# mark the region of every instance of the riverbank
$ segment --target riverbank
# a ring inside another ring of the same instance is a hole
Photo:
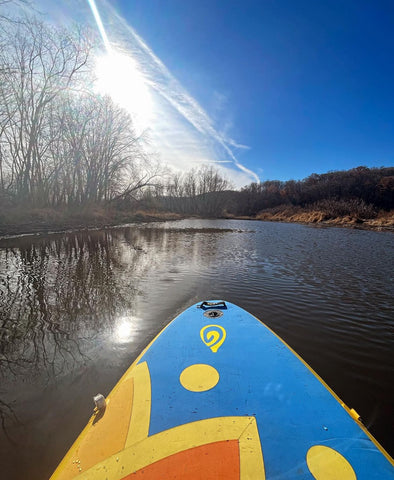
[[[59,211],[52,209],[11,210],[0,213],[0,236],[7,236],[55,232],[73,231],[102,228],[131,223],[157,222],[179,220],[190,216],[170,212],[148,211],[137,211],[133,212],[93,208],[77,211]],[[239,216],[227,215],[221,218],[234,219],[297,223],[320,226],[332,226],[381,231],[389,231],[394,232],[394,211],[386,212],[381,212],[374,218],[366,219],[356,215],[349,215],[333,217],[321,210],[311,210],[298,207],[281,207],[265,210],[254,216]]]
[[[290,207],[282,206],[273,209],[265,210],[256,215],[255,219],[265,221],[273,221],[297,223],[327,226],[333,226],[371,230],[382,231],[390,231],[394,232],[394,210],[387,212],[383,211],[379,212],[375,218],[363,218],[361,215],[351,214],[340,216],[333,216],[323,210],[311,209],[304,209],[300,207]]]
[[[59,211],[52,209],[33,209],[28,211],[12,210],[0,213],[0,236],[6,236],[55,232],[76,231],[81,230],[102,228],[131,223],[153,222],[157,221],[178,220],[184,217],[176,213],[137,211],[133,212],[110,210],[99,208],[91,208],[78,211]]]

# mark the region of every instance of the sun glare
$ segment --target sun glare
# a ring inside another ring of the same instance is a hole
[[[149,127],[153,111],[153,104],[151,96],[143,75],[139,70],[137,62],[130,56],[120,53],[110,52],[102,56],[96,58],[96,87],[97,91],[103,94],[107,94],[118,104],[124,108],[132,115],[136,128],[142,130]]]
[[[130,317],[122,317],[117,320],[114,330],[114,334],[113,336],[115,343],[121,344],[130,342],[134,338],[135,334],[137,319]]]

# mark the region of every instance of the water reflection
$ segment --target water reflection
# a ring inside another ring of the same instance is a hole
[[[125,228],[111,230],[74,233],[35,238],[26,237],[3,240],[0,251],[0,373],[3,379],[3,385],[13,377],[22,378],[46,375],[54,381],[88,361],[97,345],[114,343],[124,345],[133,341],[143,328],[149,314],[139,315],[147,290],[147,282],[152,286],[158,281],[155,273],[160,272],[160,284],[156,285],[157,293],[165,291],[183,269],[176,265],[185,263],[190,274],[196,271],[211,258],[215,256],[215,235],[207,229],[200,231],[186,231],[180,236],[179,231],[159,228]],[[207,243],[201,242],[197,233],[212,235]]]
[[[146,270],[161,264],[161,253],[187,256],[189,261],[199,258],[201,243],[192,242],[182,249],[179,238],[171,237],[171,233],[157,229],[134,230],[130,229],[82,233],[38,239],[25,238],[7,241],[15,245],[0,250],[0,323],[0,367],[18,374],[20,368],[33,371],[45,369],[50,373],[59,374],[64,369],[72,367],[75,362],[83,360],[83,351],[80,347],[87,341],[92,341],[97,335],[114,331],[124,339],[128,329],[135,328],[139,321],[135,314],[135,298],[138,293],[138,286]],[[155,250],[149,247],[154,244]]]
[[[114,328],[113,337],[115,343],[122,344],[131,342],[136,336],[138,328],[138,324],[142,321],[140,319],[129,317],[121,317],[116,320]]]
[[[0,251],[1,270],[0,275],[1,288],[0,309],[1,328],[0,337],[1,367],[6,367],[14,373],[20,374],[20,369],[28,369],[33,373],[37,370],[45,369],[50,374],[59,375],[65,369],[72,368],[76,361],[83,361],[83,351],[81,347],[85,340],[90,340],[109,325],[120,310],[128,310],[132,309],[133,288],[128,288],[128,295],[124,295],[124,289],[118,285],[117,270],[122,269],[122,258],[120,250],[113,247],[114,238],[112,233],[103,232],[99,233],[69,235],[60,238],[39,240],[30,245],[23,239],[19,248],[6,248]],[[134,256],[128,260],[137,268],[139,254],[136,250]]]
[[[140,352],[168,321],[194,302],[210,298],[224,298],[245,308],[269,325],[312,365],[344,400],[358,411],[386,448],[390,448],[391,428],[388,419],[394,396],[391,374],[393,366],[392,350],[393,272],[387,259],[394,256],[392,235],[334,229],[312,229],[297,225],[252,222],[191,220],[105,230],[0,240],[0,414],[4,429],[0,433],[0,462],[9,478],[25,478],[27,470],[31,479],[48,477],[91,413],[91,397],[98,392],[106,394]],[[35,458],[44,458],[40,464]]]

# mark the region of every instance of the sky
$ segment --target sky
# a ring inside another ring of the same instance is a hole
[[[150,147],[166,165],[178,171],[206,164],[216,165],[238,187],[254,181],[300,179],[312,174],[361,166],[394,166],[394,2],[390,0],[84,0],[66,0],[55,2],[41,0],[49,15],[64,23],[68,17],[91,26],[101,33],[103,51],[96,62],[99,79],[97,88],[110,94],[134,114],[138,128],[148,132]]]

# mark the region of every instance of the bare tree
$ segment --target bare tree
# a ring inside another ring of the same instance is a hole
[[[225,207],[226,200],[224,192],[232,187],[231,183],[213,166],[205,165],[197,169],[193,169],[183,174],[178,173],[172,176],[167,184],[166,193],[166,197],[162,199],[167,209],[182,213],[215,216],[222,214]]]
[[[50,148],[52,161],[51,166],[49,190],[51,194],[51,205],[107,203],[117,199],[131,197],[146,187],[153,186],[153,180],[159,173],[157,165],[143,153],[143,137],[136,134],[131,117],[128,112],[117,106],[108,96],[82,95],[67,95],[51,114],[51,124],[53,141]]]
[[[23,200],[39,204],[45,201],[43,197],[47,171],[46,166],[52,141],[49,111],[61,94],[74,86],[78,76],[83,72],[87,62],[89,53],[88,42],[80,32],[69,33],[65,30],[51,27],[36,19],[29,18],[12,25],[5,25],[2,29],[2,47],[0,53],[1,76],[0,95],[2,110],[0,114],[2,129],[3,152],[7,152],[9,181],[16,194]]]
[[[9,7],[16,7],[31,6],[31,2],[28,0],[0,0],[0,8]],[[3,21],[15,23],[16,20],[8,13],[3,10],[0,14],[0,21]]]

